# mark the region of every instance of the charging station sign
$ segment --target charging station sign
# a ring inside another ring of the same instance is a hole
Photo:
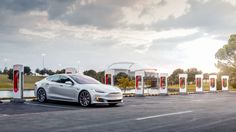
[[[13,89],[14,93],[18,92],[19,90],[19,77],[20,79],[19,75],[19,72],[20,71],[16,70],[15,69],[14,73],[13,77],[14,76],[13,80],[14,84],[14,88]]]

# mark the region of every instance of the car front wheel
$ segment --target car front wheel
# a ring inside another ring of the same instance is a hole
[[[79,96],[79,104],[84,107],[89,107],[87,106],[91,105],[91,97],[89,92],[87,91],[82,91]]]
[[[46,102],[47,98],[46,95],[46,91],[42,88],[40,88],[37,92],[37,98],[40,103]]]

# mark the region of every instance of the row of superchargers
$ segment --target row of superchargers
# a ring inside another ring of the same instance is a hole
[[[152,77],[159,78],[160,82],[159,83],[160,88],[159,90],[160,94],[166,95],[168,94],[167,81],[168,74],[166,73],[161,73],[159,74],[155,72],[140,71],[136,71],[138,72],[135,72],[135,91],[136,95],[144,95],[145,84],[144,81],[144,77],[148,75]],[[12,101],[17,102],[24,102],[23,98],[24,72],[24,66],[18,64],[13,66],[13,81],[14,85],[13,90],[13,97]],[[187,74],[179,74],[179,92],[185,94],[183,93],[187,93],[187,78],[188,78]],[[203,75],[201,74],[202,75],[197,75],[195,76],[196,84],[196,92],[203,92]],[[217,91],[217,76],[215,75],[210,75],[209,78],[210,87],[210,91],[214,92]],[[228,91],[228,84],[229,76],[221,76],[222,84],[222,91]],[[114,84],[114,80],[113,75],[109,73],[108,75],[106,72],[105,77],[105,84],[115,85]]]
[[[135,95],[140,96],[140,95],[143,96],[145,95],[145,75],[146,77],[148,72],[141,71],[137,71],[139,72],[135,72]],[[159,83],[159,92],[160,95],[168,95],[168,74],[166,73],[151,73],[153,74],[149,74],[150,77],[150,75],[157,79],[159,81],[155,81]],[[188,75],[186,74],[179,74],[179,93],[182,94],[187,94],[187,83]],[[196,93],[203,93],[203,74],[197,74],[199,75],[195,75],[195,79]],[[217,75],[209,75],[209,80],[210,92],[217,92]],[[225,75],[223,76],[221,76],[221,81],[222,91],[227,91],[229,90],[228,85],[229,76]],[[105,76],[105,84],[110,85],[114,85],[114,78],[112,74],[108,73],[106,73]]]

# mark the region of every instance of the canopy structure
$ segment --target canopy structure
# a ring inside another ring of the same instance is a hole
[[[153,68],[150,67],[146,65],[142,65],[137,63],[131,62],[118,62],[114,63],[109,66],[108,67],[105,71],[105,84],[115,85],[114,84],[114,76],[121,72],[125,73],[129,76],[134,78],[135,76],[135,72],[140,71],[142,71],[146,73],[144,74],[149,74],[154,73],[154,75],[157,71],[157,69]]]
[[[146,65],[142,65],[137,63],[131,62],[117,62],[115,63],[114,63],[109,66],[108,67],[106,70],[107,71],[113,71],[113,72],[115,75],[121,72],[123,72],[129,75],[129,76],[133,76],[135,75],[135,71],[146,70],[144,71],[149,70],[153,70],[156,68],[150,68],[150,67]]]

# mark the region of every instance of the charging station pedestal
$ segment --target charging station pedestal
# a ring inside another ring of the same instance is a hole
[[[144,94],[144,79],[143,79],[145,75],[144,71],[136,71],[135,74],[135,96],[140,96],[138,97],[142,96],[143,98]]]
[[[195,75],[196,87],[196,93],[203,93],[203,75],[201,74],[197,74],[199,75]]]
[[[209,75],[209,80],[210,92],[217,92],[217,75]]]
[[[22,65],[16,64],[18,65],[14,65],[13,68],[13,80],[14,84],[13,91],[13,99],[10,101],[16,103],[22,103],[26,101],[23,99],[24,83],[24,66]]]
[[[228,85],[229,76],[223,76],[221,77],[222,83],[222,91],[228,91],[229,90]]]
[[[179,74],[179,90],[180,94],[184,94],[183,95],[187,94],[187,79],[188,75],[186,74]]]
[[[77,72],[76,68],[70,67],[65,69],[65,74],[76,74]]]
[[[168,83],[167,81],[168,73],[161,73],[159,74],[160,80],[160,95],[168,95],[168,87],[167,89]]]
[[[109,70],[105,71],[105,84],[108,85],[114,86],[114,70]]]

